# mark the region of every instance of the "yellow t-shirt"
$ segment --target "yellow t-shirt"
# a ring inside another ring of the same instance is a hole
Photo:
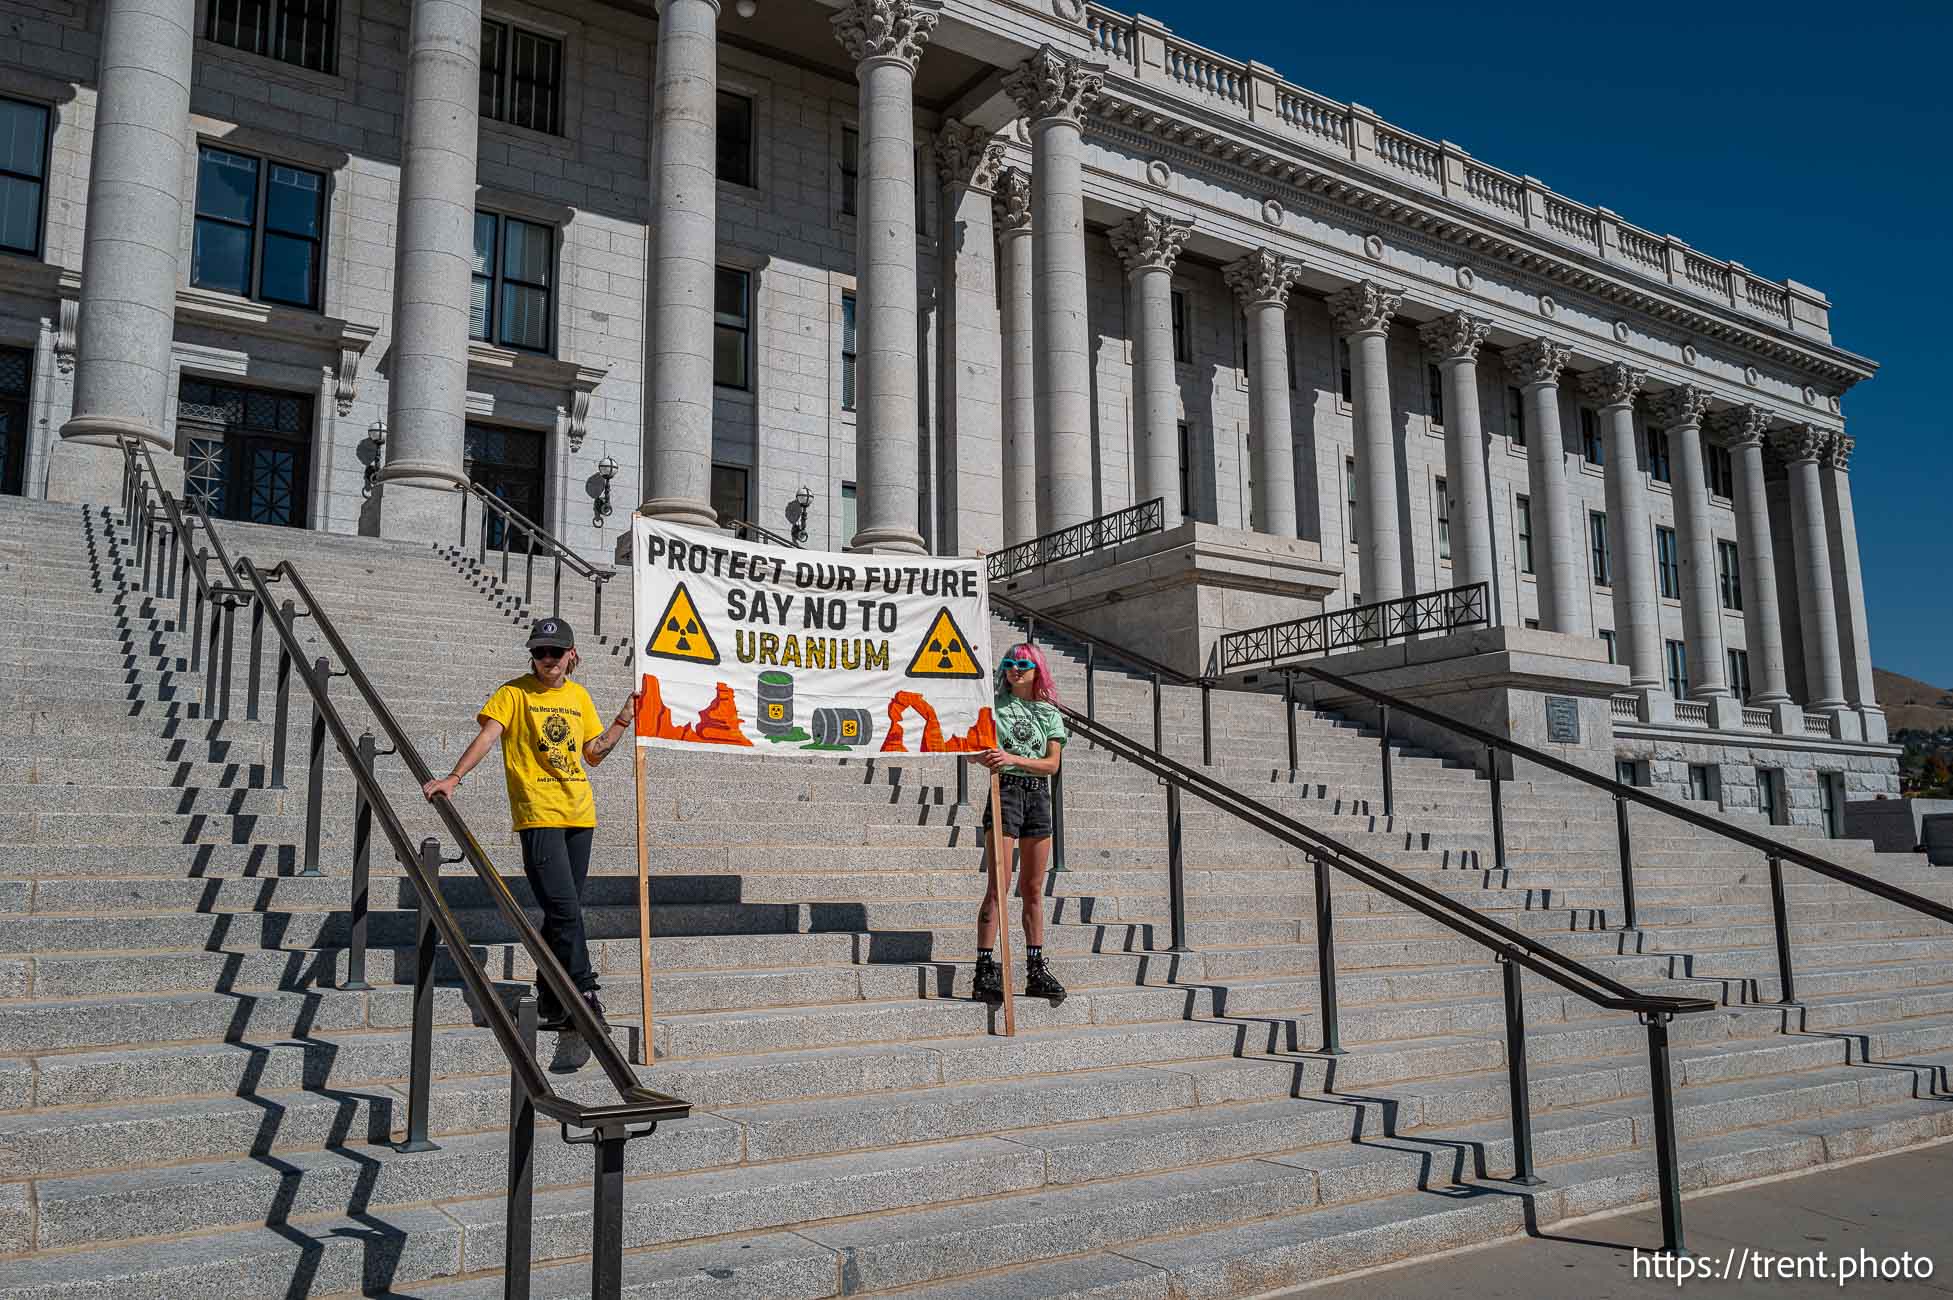
[[[479,719],[491,719],[503,726],[502,749],[514,830],[543,827],[595,827],[596,821],[594,799],[581,756],[583,745],[606,729],[586,688],[573,680],[552,691],[531,673],[501,686],[479,712]]]

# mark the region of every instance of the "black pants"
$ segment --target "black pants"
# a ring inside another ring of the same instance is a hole
[[[519,831],[524,873],[543,913],[542,936],[579,991],[593,992],[600,988],[591,965],[582,907],[582,896],[587,876],[594,832],[593,828],[544,827]],[[562,1012],[556,999],[538,979],[538,1016],[544,1020]]]

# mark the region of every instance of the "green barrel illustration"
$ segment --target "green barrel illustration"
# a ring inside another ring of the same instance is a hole
[[[788,735],[794,731],[793,691],[793,676],[783,671],[765,671],[758,676],[758,730],[763,736]]]

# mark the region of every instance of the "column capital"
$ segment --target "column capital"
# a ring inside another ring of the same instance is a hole
[[[1671,430],[1700,427],[1711,396],[1708,390],[1693,384],[1682,384],[1653,396],[1650,403],[1652,412],[1663,430]]]
[[[1004,141],[984,129],[952,119],[945,119],[936,137],[935,146],[940,172],[946,189],[995,193],[1004,158]]]
[[[1032,188],[1030,178],[1023,170],[1005,167],[1000,173],[995,188],[994,207],[998,234],[1030,233],[1032,226]]]
[[[1460,311],[1421,326],[1418,332],[1420,340],[1426,349],[1437,354],[1441,360],[1475,362],[1480,348],[1489,331],[1489,322]]]
[[[1066,55],[1048,44],[1003,78],[1002,86],[1025,117],[1033,122],[1052,118],[1079,124],[1085,112],[1104,91],[1104,68]]]
[[[1830,436],[1827,456],[1824,463],[1841,473],[1848,472],[1850,459],[1855,446],[1855,439],[1849,434],[1839,431]]]
[[[1503,350],[1502,357],[1506,374],[1517,386],[1524,388],[1533,385],[1557,385],[1562,371],[1571,355],[1571,346],[1543,337]]]
[[[1731,448],[1762,447],[1769,436],[1773,415],[1765,408],[1754,405],[1740,405],[1711,418],[1711,426]]]
[[[1299,263],[1281,256],[1269,248],[1260,248],[1222,268],[1224,279],[1245,307],[1267,305],[1286,308],[1292,288],[1301,268]]]
[[[1339,333],[1349,335],[1386,332],[1401,302],[1403,290],[1383,287],[1373,280],[1366,279],[1330,295],[1327,305]]]
[[[1810,423],[1799,423],[1773,430],[1770,436],[1772,445],[1782,459],[1788,464],[1813,463],[1825,458],[1829,452],[1831,435],[1821,427]]]
[[[1130,274],[1156,269],[1171,274],[1181,251],[1193,228],[1190,223],[1175,221],[1149,208],[1143,208],[1130,218],[1108,232],[1109,241]]]
[[[1648,378],[1648,372],[1623,362],[1614,362],[1581,376],[1580,387],[1584,395],[1604,406],[1630,406]]]
[[[837,40],[858,64],[881,58],[902,62],[912,74],[940,19],[941,0],[852,0],[829,20]]]

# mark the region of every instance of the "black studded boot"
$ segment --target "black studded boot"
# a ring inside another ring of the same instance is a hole
[[[975,1000],[1001,1002],[1003,995],[1001,968],[990,954],[979,954],[975,967],[972,996]]]
[[[1067,995],[1064,987],[1051,972],[1045,958],[1040,954],[1028,958],[1025,996],[1047,998],[1054,1002],[1062,1001]]]

